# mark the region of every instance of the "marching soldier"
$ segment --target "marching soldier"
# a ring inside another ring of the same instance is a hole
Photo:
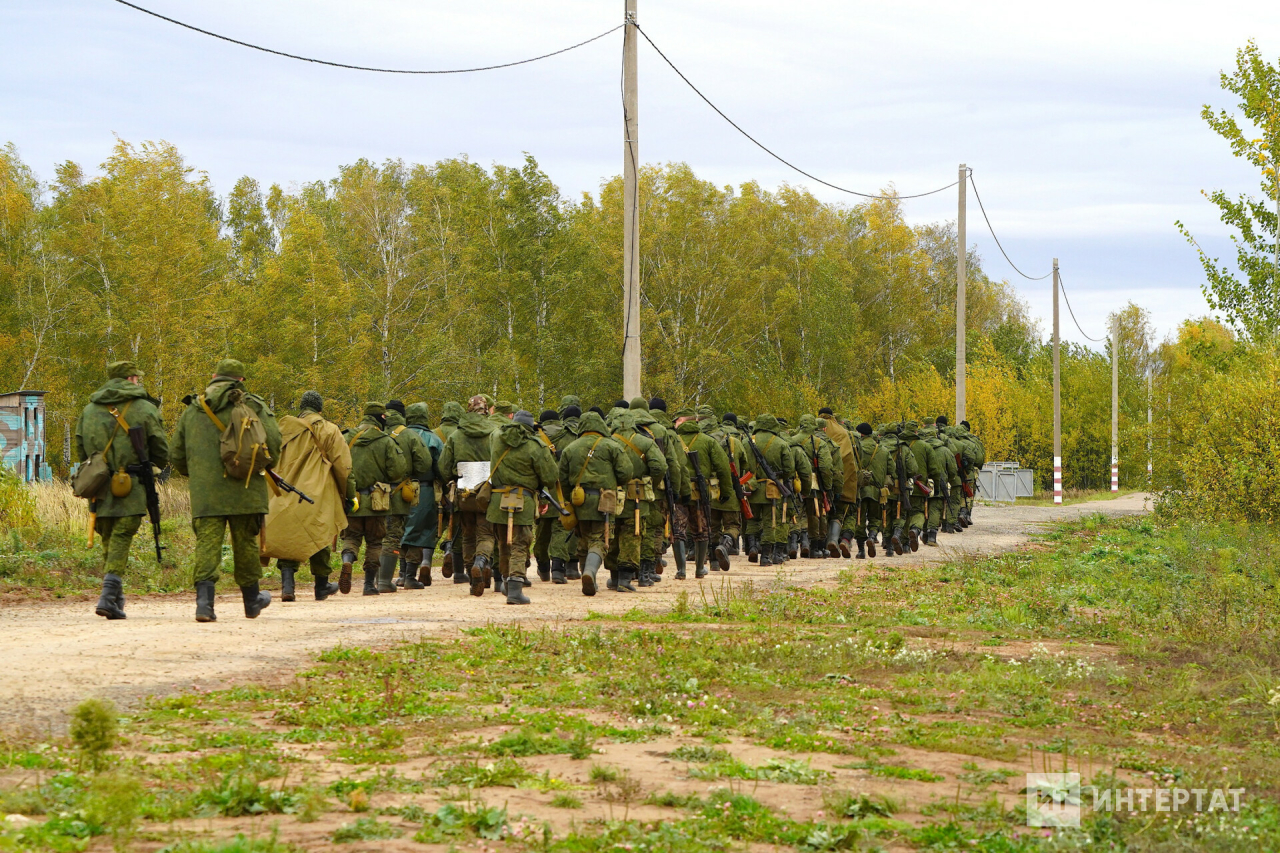
[[[409,471],[409,464],[395,439],[385,430],[386,407],[381,403],[371,402],[366,405],[362,422],[349,433],[348,444],[352,457],[351,487],[347,490],[352,502],[347,514],[347,527],[342,536],[342,568],[339,580],[339,590],[344,594],[350,593],[353,567],[364,544],[364,583],[362,593],[367,596],[379,594],[378,575],[382,565],[382,548],[392,507],[392,492]]]
[[[760,533],[759,565],[763,567],[784,562],[786,546],[785,505],[779,484],[790,486],[795,477],[795,463],[790,442],[781,435],[782,428],[773,414],[763,413],[756,418],[752,437],[754,478],[759,484],[752,494],[753,513],[759,504]],[[765,473],[764,465],[759,463],[762,457],[777,479],[770,479]]]
[[[631,475],[625,482],[625,503],[617,518],[615,544],[610,554],[616,557],[616,578],[612,578],[613,588],[620,592],[635,592],[632,581],[637,580],[643,588],[655,585],[655,555],[651,551],[647,556],[645,530],[650,506],[656,499],[656,484],[662,482],[668,470],[664,452],[653,439],[641,432],[628,404],[617,417],[612,437],[628,449],[626,456],[631,466]]]
[[[924,523],[924,498],[917,481],[921,474],[920,458],[910,446],[919,439],[915,432],[915,421],[909,421],[901,425],[888,426],[882,433],[881,446],[885,451],[885,479],[888,490],[888,503],[896,505],[890,540],[885,542],[886,556],[903,555],[908,540],[912,551],[918,550],[919,532]]]
[[[555,461],[550,449],[535,436],[533,415],[521,409],[491,436],[490,478],[491,492],[485,517],[488,523],[477,528],[477,555],[492,553],[496,536],[499,556],[499,571],[504,579],[507,605],[523,605],[531,602],[522,589],[529,584],[526,573],[526,564],[539,502],[539,490],[553,488],[557,477]],[[472,595],[481,595],[487,580],[479,569],[472,567]]]
[[[884,516],[882,505],[887,467],[888,451],[881,451],[880,445],[872,435],[873,430],[869,423],[864,422],[859,424],[851,435],[853,441],[852,446],[856,469],[853,474],[858,485],[858,499],[850,516],[846,533],[853,536],[857,544],[857,559],[876,556],[876,544]],[[886,544],[886,549],[892,556],[892,551]],[[886,529],[886,536],[891,535]]]
[[[721,447],[730,465],[729,482],[720,482],[718,499],[711,501],[711,537],[715,544],[714,553],[717,562],[711,567],[712,571],[729,571],[729,557],[738,554],[738,541],[742,531],[742,509],[735,483],[749,468],[749,452],[737,429],[737,415],[728,411],[717,425],[706,431]],[[740,486],[745,494],[751,489],[749,483]]]
[[[418,480],[419,502],[410,509],[401,543],[403,586],[408,589],[417,589],[432,585],[431,569],[435,547],[439,537],[441,522],[438,468],[438,461],[444,445],[436,433],[429,428],[429,410],[425,401],[408,405],[405,417],[407,431],[416,435],[425,447],[431,464],[425,465],[415,461],[415,470],[411,475]]]
[[[556,528],[563,529],[558,521],[559,516],[546,501],[540,499],[538,509],[532,553],[540,581],[565,584],[564,559],[551,556],[551,544]],[[536,430],[537,435],[558,463],[557,440],[566,445],[568,441],[563,441],[565,431],[557,411],[547,409],[540,414]],[[551,489],[553,496],[558,491],[558,487]],[[557,495],[557,499],[563,506],[563,498]]]
[[[92,394],[76,425],[75,446],[78,461],[83,463],[100,452],[107,471],[116,475],[90,502],[93,530],[102,542],[104,561],[103,586],[95,613],[110,620],[125,619],[123,588],[123,577],[128,574],[128,563],[131,544],[147,511],[145,491],[130,468],[139,465],[140,461],[128,434],[129,429],[142,429],[150,464],[162,468],[169,462],[169,448],[157,405],[141,385],[142,373],[132,361],[118,361],[107,365],[107,382]]]
[[[594,596],[597,590],[597,575],[609,548],[609,526],[617,512],[616,491],[620,482],[626,482],[632,470],[624,455],[625,451],[621,444],[610,439],[602,417],[597,413],[590,411],[579,418],[580,435],[563,450],[558,467],[558,474],[563,494],[568,496],[577,519],[578,558],[582,565],[581,580],[583,595]]]
[[[439,465],[442,480],[453,492],[454,523],[460,529],[463,564],[470,567],[471,594],[480,597],[492,578],[492,554],[493,534],[486,516],[491,488],[487,476],[481,482],[469,481],[466,487],[458,485],[460,465],[479,463],[489,464],[491,460],[491,438],[495,425],[488,420],[488,406],[483,395],[475,395],[468,401],[467,410],[460,419],[457,430],[450,435],[441,454]],[[489,551],[477,550],[477,542],[489,542]],[[483,582],[477,585],[477,578]]]
[[[642,576],[647,563],[650,583],[660,583],[660,560],[666,545],[668,527],[672,528],[673,498],[677,498],[683,486],[683,472],[677,447],[679,443],[672,430],[659,423],[650,410],[649,402],[638,396],[630,402],[631,415],[637,431],[654,441],[662,454],[666,465],[666,475],[654,480],[655,499],[650,502],[641,552]],[[683,540],[681,539],[679,551],[679,572],[684,573]]]
[[[430,452],[417,431],[408,429],[405,417],[405,404],[398,399],[387,402],[384,418],[385,429],[396,443],[403,457],[405,470],[400,481],[391,483],[390,512],[386,518],[386,532],[383,539],[376,586],[380,594],[397,592],[397,568],[399,568],[398,580],[409,589],[419,589],[423,587],[412,575],[402,552],[402,544],[409,515],[421,501],[421,488],[423,479],[430,483],[433,463]],[[415,562],[412,571],[416,576],[418,566]]]
[[[710,535],[710,514],[704,507],[704,502],[708,507],[721,497],[722,489],[731,488],[728,457],[717,441],[702,432],[693,409],[686,407],[675,412],[675,431],[684,452],[681,462],[690,491],[687,509],[688,537],[694,544],[695,578],[701,578],[709,574],[707,563]],[[698,480],[699,474],[707,489],[707,495],[701,495]],[[721,564],[722,571],[728,568],[727,551]],[[697,454],[696,468],[693,454]],[[676,579],[683,579],[678,571]]]
[[[838,555],[848,559],[851,555],[850,542],[852,534],[842,535],[842,527],[850,523],[850,517],[856,522],[856,510],[859,497],[858,471],[869,462],[870,456],[860,463],[855,457],[853,446],[854,438],[829,407],[822,407],[818,416],[825,434],[838,453],[839,466],[833,456],[833,466],[839,467],[843,475],[837,486],[832,515],[829,519],[827,535],[827,551],[832,558]]]
[[[247,392],[243,382],[245,366],[236,359],[223,359],[217,364],[213,378],[202,394],[186,398],[187,405],[176,425],[169,459],[175,471],[189,478],[192,518],[196,539],[192,573],[197,597],[196,620],[202,623],[215,622],[214,597],[224,539],[230,529],[235,579],[241,590],[246,618],[256,618],[271,602],[270,594],[258,588],[262,575],[259,538],[269,506],[268,486],[262,472],[267,464],[279,457],[281,438],[276,419],[262,399]],[[238,473],[233,478],[220,447],[229,428],[247,457],[238,452],[233,461]]]
[[[302,559],[308,560],[314,583],[315,600],[321,601],[338,592],[338,585],[328,582],[331,571],[330,543],[346,526],[344,503],[351,471],[351,454],[340,429],[322,416],[323,397],[313,389],[301,395],[299,416],[279,418],[282,444],[279,459],[274,468],[281,477],[313,499],[314,503],[307,503],[285,491],[271,497],[263,557],[276,557],[281,576],[281,599],[286,602],[295,601],[295,574]]]
[[[446,534],[442,556],[442,575],[447,578],[452,576],[455,584],[464,584],[470,581],[464,568],[461,543],[461,526],[454,523],[452,505],[444,493],[444,509],[441,521],[442,536]],[[442,448],[450,435],[457,429],[459,420],[464,413],[463,405],[450,401],[443,404],[441,420],[433,432],[440,440]],[[447,489],[447,483],[442,482],[442,491]]]

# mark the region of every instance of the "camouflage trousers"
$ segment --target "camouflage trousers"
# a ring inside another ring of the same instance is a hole
[[[491,530],[497,533],[499,556],[498,567],[503,578],[512,577],[527,580],[526,564],[534,534],[534,526],[515,524],[512,528],[511,543],[507,542],[505,526],[490,526]]]
[[[712,537],[718,540],[720,536],[729,536],[736,541],[741,532],[741,511],[721,510],[712,508],[711,512],[710,527]]]
[[[612,523],[610,547],[606,559],[606,564],[611,570],[618,567],[637,568],[641,559],[645,534],[645,517],[648,512],[647,507],[643,502],[639,506],[640,518],[639,533],[636,532],[636,502],[628,500],[623,511]]]
[[[462,533],[462,547],[465,571],[473,565],[477,552],[491,557],[501,555],[496,553],[497,547],[494,525],[488,521],[484,512],[459,511],[455,517],[455,524],[460,524]]]
[[[366,549],[363,563],[365,571],[378,571],[388,516],[357,516],[347,518],[347,527],[341,535],[344,560],[347,553],[353,556],[350,562],[354,563],[359,556],[362,543]]]
[[[893,528],[895,532],[913,528],[917,530],[923,530],[926,522],[926,498],[922,495],[913,495],[910,500],[910,513],[906,516],[899,515],[893,522]]]
[[[399,556],[401,551],[401,543],[404,537],[405,529],[408,515],[386,515],[386,527],[382,542],[382,549],[384,553],[393,553]]]
[[[196,540],[192,563],[193,584],[205,581],[217,581],[220,575],[223,544],[229,529],[234,569],[234,577],[237,585],[243,587],[257,583],[262,577],[262,567],[260,561],[259,535],[263,517],[259,514],[193,517],[192,528],[196,535]]]
[[[102,544],[104,557],[104,573],[113,574],[124,578],[128,565],[128,560],[132,542],[140,527],[143,516],[124,516],[111,518],[97,517],[94,524],[94,529]]]
[[[854,539],[859,542],[876,538],[884,525],[885,518],[884,509],[877,498],[861,498],[856,505],[856,511],[849,515],[846,522],[846,529],[852,531]]]
[[[674,511],[669,510],[668,503],[663,492],[659,492],[658,498],[648,504],[649,510],[645,535],[645,541],[642,545],[641,559],[646,560],[655,559],[664,551],[667,541],[667,518],[670,513],[671,533],[672,539],[684,537],[684,531],[679,528],[679,519]]]
[[[575,556],[580,562],[585,560],[589,553],[597,553],[603,560],[607,555],[607,549],[605,545],[605,536],[606,522],[602,520],[597,521],[579,520],[576,532],[578,543],[577,551]]]
[[[696,502],[688,506],[677,504],[674,508],[673,519],[679,518],[678,523],[673,523],[673,527],[678,527],[682,532],[687,542],[705,542],[709,541],[710,528],[707,520],[703,516],[701,508]]]

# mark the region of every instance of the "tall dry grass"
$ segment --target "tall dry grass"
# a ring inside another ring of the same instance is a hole
[[[74,496],[69,482],[55,479],[51,481],[42,481],[30,484],[27,488],[34,501],[35,522],[43,530],[70,536],[87,533],[88,502]],[[187,479],[182,478],[173,478],[158,484],[161,518],[190,523],[190,498]]]

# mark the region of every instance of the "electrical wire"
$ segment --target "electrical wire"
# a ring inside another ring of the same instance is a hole
[[[455,69],[427,70],[395,69],[354,65],[297,55],[247,42],[206,30],[161,14],[125,0],[114,0],[118,3],[148,15],[195,32],[247,48],[295,60],[344,69],[392,74],[415,75],[434,75],[467,73],[507,68],[530,63],[556,56],[586,45],[605,37],[622,28],[622,24],[586,40],[550,53],[518,61],[479,67]]]
[[[1061,272],[1059,269],[1058,280],[1058,284],[1072,320],[1081,335],[1090,341],[1097,343],[1105,343],[1107,338],[1095,338],[1090,336],[1084,332],[1077,320],[1066,293],[1065,287],[1062,280]]]
[[[812,180],[831,188],[855,196],[871,199],[884,198],[884,194],[871,194],[845,188],[822,179],[788,161],[763,144],[740,126],[696,87],[688,77],[669,59],[637,23],[636,28],[649,44],[683,81],[709,106],[736,130],[759,148],[781,163]],[[898,199],[909,199],[920,198],[942,192],[960,184],[958,180],[945,186],[926,192],[907,195],[896,195]]]
[[[968,180],[973,188],[975,197],[978,201],[984,220],[999,250],[1011,267],[1022,277],[1031,281],[1040,281],[1049,277],[1053,271],[1038,277],[1032,277],[1023,272],[1011,259],[1003,247],[993,228],[985,210],[973,177],[973,170],[968,168]]]

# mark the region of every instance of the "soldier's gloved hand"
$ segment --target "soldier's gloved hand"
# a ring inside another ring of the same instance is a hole
[[[348,499],[344,499],[344,510],[347,515],[351,515],[358,511],[359,508],[358,497]]]

